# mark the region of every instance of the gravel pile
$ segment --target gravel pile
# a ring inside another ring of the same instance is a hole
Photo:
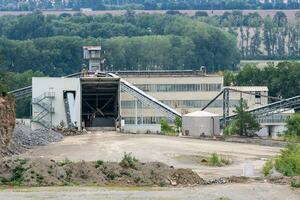
[[[16,125],[13,135],[13,140],[16,144],[29,148],[35,146],[43,146],[48,144],[52,142],[57,142],[62,140],[63,139],[63,135],[54,131],[46,129],[31,130],[31,129],[23,125]]]

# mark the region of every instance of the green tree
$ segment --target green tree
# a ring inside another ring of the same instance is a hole
[[[292,116],[287,119],[286,124],[287,122],[286,126],[288,130],[287,131],[288,134],[291,135],[295,135],[300,136],[300,113],[296,113],[292,115]]]
[[[255,132],[260,130],[260,125],[250,113],[246,111],[248,108],[247,104],[245,100],[241,99],[239,102],[239,105],[235,106],[235,110],[234,112],[236,115],[234,119],[235,121],[236,128],[237,134],[241,136],[245,136],[249,137],[254,136]]]
[[[176,127],[175,131],[178,133],[181,132],[182,128],[182,118],[181,118],[177,116],[176,117],[174,123],[175,121],[175,127]]]

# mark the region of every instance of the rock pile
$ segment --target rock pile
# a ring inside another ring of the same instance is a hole
[[[52,142],[57,142],[62,140],[63,139],[63,135],[57,132],[51,130],[45,129],[40,129],[32,131],[31,129],[23,125],[17,125],[14,130],[13,135],[13,141],[18,144],[24,147],[29,148],[33,147],[34,146],[43,146],[48,144]]]

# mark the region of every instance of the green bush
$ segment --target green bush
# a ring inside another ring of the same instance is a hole
[[[96,163],[95,168],[98,168],[105,162],[101,160],[97,160]]]
[[[300,145],[295,143],[289,143],[282,151],[281,149],[281,153],[275,160],[275,168],[281,173],[286,176],[295,176],[300,175]]]
[[[300,113],[296,113],[294,114],[290,117],[289,117],[286,122],[288,124],[286,125],[288,130],[287,129],[287,134],[290,135],[295,135],[300,136]]]
[[[291,182],[291,186],[295,188],[300,188],[300,179],[295,177],[293,178],[292,178]]]
[[[224,135],[230,136],[231,135],[236,135],[238,132],[238,128],[236,124],[236,120],[232,120],[225,128],[224,131]]]
[[[272,168],[274,167],[274,163],[273,160],[268,160],[264,165],[262,169],[262,172],[264,176],[269,176],[271,173]]]
[[[21,184],[23,181],[24,180],[23,175],[25,171],[25,168],[24,168],[20,165],[16,166],[12,171],[12,177],[10,182],[12,182],[14,186],[15,185],[21,185]]]
[[[135,165],[137,161],[138,163],[138,159],[136,159],[133,155],[132,157],[132,153],[128,153],[124,152],[124,154],[123,158],[120,163],[120,167],[121,166],[125,168],[133,168],[137,167]]]
[[[59,162],[58,164],[61,166],[68,165],[66,164],[70,164],[73,162],[67,158],[63,159],[65,160]]]
[[[222,157],[216,153],[212,153],[210,157],[207,160],[207,164],[210,166],[216,166],[220,167],[222,166],[231,164],[231,161],[228,159]]]
[[[160,122],[161,127],[161,131],[166,135],[177,135],[175,130],[171,127],[165,119],[161,119]]]

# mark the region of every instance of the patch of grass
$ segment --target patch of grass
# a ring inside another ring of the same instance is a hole
[[[67,158],[63,159],[65,160],[59,162],[59,165],[62,166],[69,164],[70,164],[73,162]]]
[[[95,168],[98,168],[105,162],[101,160],[97,160],[96,163]]]
[[[203,163],[207,163],[207,165],[212,166],[217,166],[219,167],[231,164],[231,161],[228,159],[224,157],[223,157],[216,153],[212,153],[211,156],[206,159],[202,159],[201,162]]]
[[[26,159],[21,159],[19,157],[16,161],[20,163],[20,165],[22,165],[26,164],[28,160]]]
[[[271,173],[272,168],[273,170],[274,164],[273,160],[269,160],[263,165],[262,172],[264,176],[269,176]]]
[[[228,197],[219,197],[221,198],[217,198],[216,200],[232,200]]]
[[[121,166],[125,168],[133,168],[137,167],[135,165],[137,161],[138,163],[138,159],[136,159],[133,155],[132,157],[132,153],[128,153],[124,152],[124,155],[120,163],[119,162],[120,166]]]

